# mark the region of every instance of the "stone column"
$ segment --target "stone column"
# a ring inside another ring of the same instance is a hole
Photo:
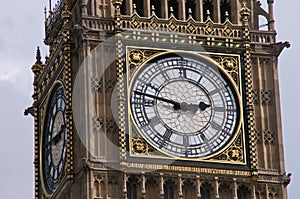
[[[169,6],[168,8],[168,0],[162,0],[161,3],[162,18],[168,19],[166,18],[170,17],[168,15]]]
[[[87,7],[86,0],[82,0],[81,7],[82,16],[83,15],[87,15]]]
[[[144,173],[142,173],[141,180],[141,188],[142,198],[145,199],[146,199],[146,178]]]
[[[195,20],[197,20],[201,22],[203,22],[203,0],[196,0],[196,7]]]
[[[127,177],[126,173],[124,173],[123,178],[123,198],[126,199],[127,197],[127,187],[128,175]]]
[[[182,175],[180,174],[178,174],[178,197],[179,199],[183,199],[182,185],[183,185]]]
[[[269,25],[269,29],[270,31],[274,31],[275,27],[274,26],[274,21],[275,23],[274,18],[274,13],[273,8],[274,0],[268,0],[267,3],[268,3],[269,15],[269,20],[268,18]]]
[[[160,173],[160,187],[159,185],[160,191],[160,195],[161,199],[164,199],[164,180],[163,173]]]
[[[217,0],[215,5],[214,6],[214,15],[213,17],[215,18],[212,20],[218,23],[221,23],[221,11],[220,6],[221,8],[221,4],[220,0]]]
[[[201,199],[201,185],[200,176],[196,176],[196,188],[197,198],[200,199]]]
[[[144,2],[143,3],[144,9],[143,7],[143,12],[145,17],[150,17],[151,15],[151,9],[150,0],[143,0]]]
[[[233,199],[238,199],[237,193],[238,189],[238,184],[237,186],[236,178],[233,178]]]
[[[91,8],[91,15],[94,16],[95,16],[95,0],[91,0],[90,5],[91,5],[90,10]]]
[[[215,190],[215,198],[220,198],[219,193],[219,184],[218,177],[215,177],[215,188],[214,186]]]
[[[182,20],[185,20],[186,18],[185,2],[185,0],[178,0],[178,9],[179,7],[178,14],[178,18]]]

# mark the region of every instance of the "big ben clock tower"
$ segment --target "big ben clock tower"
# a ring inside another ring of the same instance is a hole
[[[43,64],[39,48],[36,61],[32,68],[34,75],[34,104],[26,111],[34,116],[35,136],[35,199],[42,199],[159,199],[210,199],[214,198],[229,199],[286,199],[290,174],[285,173],[281,122],[278,77],[278,58],[281,52],[289,43],[276,42],[273,11],[273,0],[266,0],[267,10],[263,9],[259,1],[252,0],[72,0],[59,0],[52,10],[46,13],[45,30],[45,44],[49,46],[49,53]]]

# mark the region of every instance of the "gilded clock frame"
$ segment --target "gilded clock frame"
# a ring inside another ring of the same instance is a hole
[[[243,93],[242,73],[241,68],[242,63],[241,60],[241,54],[232,54],[209,52],[192,51],[187,52],[207,60],[212,63],[224,72],[235,90],[240,106],[240,118],[238,126],[235,133],[229,142],[221,149],[215,153],[201,158],[185,158],[173,157],[158,149],[151,146],[141,135],[137,138],[133,138],[133,128],[137,128],[136,124],[132,121],[131,114],[130,103],[127,99],[127,105],[128,109],[127,116],[129,139],[129,145],[128,149],[129,153],[129,157],[138,158],[146,158],[173,159],[187,161],[200,162],[223,163],[235,165],[247,165],[248,161],[248,156],[246,148],[246,133],[243,108],[244,110]],[[126,83],[127,87],[126,98],[130,100],[130,95],[131,81],[141,66],[149,60],[164,54],[171,53],[182,53],[182,50],[173,50],[165,48],[155,48],[135,46],[128,46],[126,48],[126,61],[125,65],[126,69]],[[157,150],[160,154],[151,155],[151,150]],[[137,153],[136,148],[145,149],[141,153]]]

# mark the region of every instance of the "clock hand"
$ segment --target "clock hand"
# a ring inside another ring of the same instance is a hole
[[[180,103],[178,102],[176,102],[172,100],[164,98],[149,94],[140,92],[141,91],[134,91],[135,94],[143,95],[155,99],[165,102],[172,104],[173,104],[173,108],[174,110],[178,110],[181,109]]]
[[[157,106],[167,110],[174,111],[174,110],[173,106],[169,106],[161,103],[159,103],[155,105],[157,105]],[[176,109],[176,111],[177,111],[177,110]]]
[[[55,143],[53,144],[56,145],[58,143],[61,138],[61,136],[64,130],[65,126],[66,125],[61,125],[61,129],[60,130],[54,137],[51,142]]]
[[[182,111],[189,111],[195,114],[197,111],[199,107],[201,111],[205,111],[209,106],[210,108],[210,105],[203,102],[201,102],[197,105],[198,104],[189,104],[185,102],[181,103],[180,103]]]
[[[211,106],[211,105],[203,103],[205,102],[200,102],[199,105],[199,107],[201,111],[205,111],[207,108]]]

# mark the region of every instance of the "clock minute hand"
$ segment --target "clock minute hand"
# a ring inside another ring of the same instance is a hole
[[[165,102],[172,104],[173,104],[173,109],[175,110],[179,110],[181,107],[179,102],[176,102],[172,100],[164,98],[149,94],[140,92],[141,91],[134,91],[135,94],[143,95],[148,97],[152,97],[151,98],[159,100]]]

